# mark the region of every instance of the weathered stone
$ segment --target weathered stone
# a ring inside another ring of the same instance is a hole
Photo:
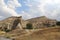
[[[13,40],[8,38],[7,38],[0,36],[0,40]]]
[[[1,26],[3,30],[6,28],[10,30],[15,29],[19,23],[20,23],[22,27],[21,21],[21,17],[10,17],[4,20],[0,21],[0,28]]]
[[[43,27],[41,28],[45,27],[49,27],[56,26],[56,22],[58,22],[56,20],[48,19],[47,17],[43,16],[41,17],[33,18],[26,21],[30,21],[28,22],[32,23],[33,28],[40,28]]]
[[[18,28],[22,30],[22,29],[27,27],[25,26],[29,23],[31,23],[33,28],[38,28],[49,27],[57,25],[56,24],[56,20],[49,19],[46,17],[45,16],[34,18],[26,20],[24,20],[23,21],[22,16],[18,17],[13,17],[15,16],[11,17],[10,17],[4,20],[0,21],[0,28],[4,30],[6,28],[10,30],[12,30]]]

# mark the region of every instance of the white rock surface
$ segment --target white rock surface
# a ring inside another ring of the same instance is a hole
[[[12,40],[4,37],[0,37],[0,40]]]

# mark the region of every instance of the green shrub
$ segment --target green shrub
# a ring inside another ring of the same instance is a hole
[[[6,28],[4,30],[5,32],[9,32],[12,31]]]
[[[33,24],[29,23],[26,25],[26,29],[33,29],[32,25]]]
[[[6,32],[10,32],[12,30],[8,30],[7,28]]]

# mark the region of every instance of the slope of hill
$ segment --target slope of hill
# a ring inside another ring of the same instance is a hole
[[[32,19],[24,20],[20,17],[11,17],[4,20],[0,21],[0,31],[2,27],[2,30],[3,28],[4,33],[0,33],[5,37],[10,38],[14,40],[60,40],[60,26],[59,28],[56,24],[57,21],[52,19],[47,18],[44,16],[41,17],[33,18]],[[30,28],[30,24],[31,24],[33,28],[31,30],[29,29],[23,28],[23,26],[26,27],[28,27],[27,24],[30,23],[29,26]],[[11,30],[8,32],[5,31],[6,28],[9,29]],[[15,28],[16,29],[12,30],[11,29]],[[5,25],[6,25],[6,26],[5,27]]]
[[[29,35],[21,37],[21,36],[16,38],[15,40],[60,40],[60,28],[45,28],[47,29],[37,30],[35,31]]]

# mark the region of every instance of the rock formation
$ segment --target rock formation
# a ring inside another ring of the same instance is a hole
[[[27,27],[25,26],[29,23],[32,24],[33,29],[34,28],[38,28],[49,27],[57,25],[56,24],[56,20],[49,19],[46,17],[45,16],[39,17],[34,18],[26,20],[22,19],[22,16],[18,17],[13,17],[15,16],[11,17],[10,17],[4,20],[0,21],[0,30],[3,29],[1,30],[9,29],[7,30],[12,30],[17,28],[22,29]]]
[[[6,29],[11,30],[16,28],[19,23],[20,23],[20,24],[19,28],[22,29],[22,25],[21,16],[19,17],[10,17],[4,20],[0,21],[0,29],[5,30]],[[20,28],[20,26],[21,26],[21,27]]]
[[[34,28],[38,28],[49,27],[56,26],[56,22],[58,21],[50,19],[44,16],[41,17],[34,18],[27,20],[27,21],[31,23],[33,27]]]

